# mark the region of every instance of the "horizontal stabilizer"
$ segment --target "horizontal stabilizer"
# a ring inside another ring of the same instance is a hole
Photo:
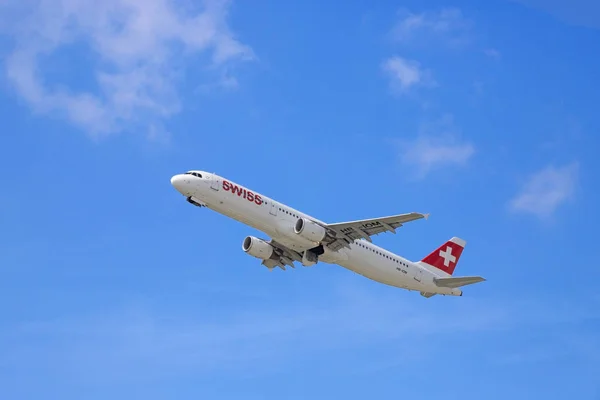
[[[482,277],[476,276],[467,276],[465,277],[458,277],[438,278],[434,278],[434,282],[437,286],[441,287],[452,288],[456,288],[484,281],[486,280]]]

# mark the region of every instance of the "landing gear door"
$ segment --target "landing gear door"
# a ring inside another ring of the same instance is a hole
[[[219,190],[221,182],[221,180],[219,176],[213,174],[211,180],[211,188],[217,191]]]

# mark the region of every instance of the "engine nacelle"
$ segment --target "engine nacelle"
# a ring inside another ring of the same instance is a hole
[[[247,236],[244,240],[242,246],[243,251],[252,256],[260,259],[265,260],[269,259],[273,256],[274,252],[274,248],[270,244],[263,240],[252,236]]]
[[[326,234],[325,228],[318,224],[305,218],[301,218],[297,220],[294,228],[294,232],[304,239],[311,241],[318,244],[325,238]]]

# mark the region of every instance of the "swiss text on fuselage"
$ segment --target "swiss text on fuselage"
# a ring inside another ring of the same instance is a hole
[[[256,194],[249,190],[240,187],[226,180],[223,180],[222,185],[223,189],[239,196],[245,199],[258,205],[262,205],[263,201],[260,195]]]

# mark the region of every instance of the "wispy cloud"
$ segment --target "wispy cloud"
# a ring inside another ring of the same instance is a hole
[[[463,48],[473,41],[472,22],[464,16],[461,10],[457,8],[442,8],[433,10],[418,12],[413,12],[407,9],[401,9],[398,13],[398,18],[388,36],[399,48],[400,54],[412,47],[421,47],[425,49],[437,49],[444,48],[456,49]],[[400,55],[396,55],[385,60],[382,64],[389,77],[396,92],[405,93],[409,89],[418,85],[434,87],[439,84],[434,80],[431,69],[426,69],[422,67],[419,61],[406,58]]]
[[[438,358],[446,343],[452,342],[459,353],[461,348],[472,349],[473,343],[464,341],[465,333],[476,332],[484,344],[494,333],[521,330],[524,326],[545,329],[577,324],[590,318],[597,318],[597,308],[588,302],[585,313],[572,314],[572,307],[563,310],[548,306],[548,302],[523,299],[477,299],[461,298],[459,303],[447,298],[425,299],[415,294],[406,301],[398,302],[398,292],[345,285],[338,292],[316,302],[281,306],[272,302],[249,308],[239,307],[235,310],[225,310],[217,316],[204,314],[201,307],[161,313],[144,306],[107,312],[96,315],[30,323],[2,331],[0,345],[5,365],[29,372],[31,364],[46,375],[69,376],[69,381],[103,383],[124,380],[153,379],[167,374],[204,373],[236,370],[239,374],[271,373],[290,364],[346,350],[358,351],[363,348],[385,348],[396,357],[384,357],[386,362],[398,362],[398,353],[404,357],[412,355],[415,363],[428,363]],[[363,359],[361,363],[381,362],[381,359]],[[411,351],[417,343],[422,345],[418,354]]]
[[[167,373],[181,373],[190,369],[202,373],[234,370],[245,375],[253,374],[251,366],[259,365],[262,372],[272,372],[293,360],[298,361],[335,351],[368,347],[375,341],[393,346],[399,337],[408,337],[420,340],[427,335],[438,334],[454,335],[466,331],[484,331],[498,324],[505,315],[501,310],[487,309],[485,315],[476,319],[472,318],[476,305],[466,301],[459,307],[464,312],[453,316],[435,312],[422,313],[407,305],[401,306],[378,294],[346,286],[343,292],[329,298],[326,307],[313,303],[296,306],[288,304],[283,308],[273,304],[250,309],[226,310],[217,317],[204,315],[201,308],[187,315],[180,310],[166,314],[141,306],[93,315],[27,323],[10,330],[3,330],[0,348],[4,355],[4,362],[15,368],[26,370],[28,365],[34,365],[50,374],[67,375],[75,381],[98,380],[104,382],[125,379],[147,379]],[[56,362],[59,357],[61,361],[59,369]],[[412,299],[424,301],[420,296]],[[429,355],[421,353],[421,358]]]
[[[529,213],[535,215],[540,218],[546,218],[552,215],[560,205],[572,199],[574,196],[579,167],[578,163],[574,162],[560,167],[552,166],[548,166],[530,176],[523,186],[521,192],[514,197],[510,202],[510,206],[513,211]]]
[[[424,177],[432,171],[439,168],[451,166],[465,166],[475,153],[475,147],[472,143],[462,140],[458,130],[453,123],[453,119],[451,115],[446,115],[441,121],[423,125],[420,130],[419,134],[413,140],[402,140],[399,142],[400,146],[400,158],[403,163],[414,168],[414,174],[415,178],[419,179]]]
[[[496,60],[501,58],[501,52],[494,48],[487,48],[483,51],[485,55],[493,59],[497,59]]]
[[[459,46],[470,42],[470,31],[473,23],[464,17],[460,9],[456,8],[443,8],[438,10],[419,13],[414,13],[404,9],[399,12],[399,18],[392,30],[393,39],[404,44],[422,44],[426,42],[442,43],[453,46]]]
[[[5,61],[6,76],[18,94],[39,113],[59,113],[75,125],[97,136],[118,131],[137,123],[150,129],[154,124],[180,111],[181,107],[176,82],[180,77],[186,60],[194,60],[195,70],[203,70],[226,86],[236,86],[230,71],[236,62],[253,59],[252,49],[238,41],[231,32],[227,24],[229,1],[213,0],[204,1],[200,9],[171,0],[148,0],[143,2],[128,0],[110,0],[94,3],[84,0],[25,0],[15,7],[1,6],[3,30],[14,38],[14,48]],[[95,82],[96,90],[77,90],[71,80],[58,82],[45,78],[44,60],[51,56],[75,48],[83,48],[91,52],[93,57],[69,59],[74,68],[91,68]]]
[[[417,61],[409,60],[398,56],[394,56],[383,62],[382,67],[383,70],[389,77],[392,89],[398,92],[404,92],[412,87],[421,85],[430,86],[434,85],[434,81],[432,80],[430,71],[423,69]]]

